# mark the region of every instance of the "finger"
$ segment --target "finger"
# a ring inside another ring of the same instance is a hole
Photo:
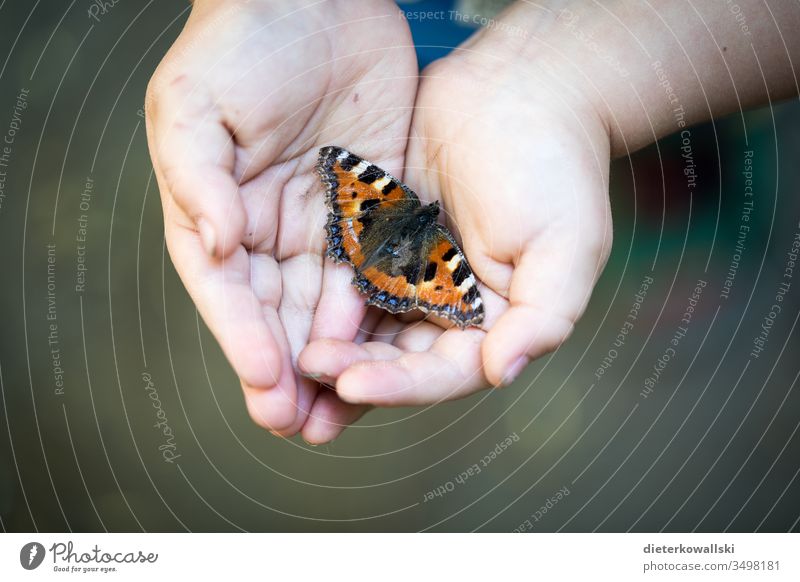
[[[360,330],[366,311],[366,307],[364,299],[352,285],[353,271],[349,265],[335,263],[326,257],[322,277],[322,290],[317,307],[309,339],[311,341],[324,338],[339,339],[352,341]]]
[[[295,374],[294,379],[297,389],[297,394],[296,409],[294,417],[291,423],[287,423],[284,428],[271,431],[277,436],[288,438],[298,433],[306,423],[318,397],[320,386],[316,381],[308,378],[299,377]]]
[[[471,328],[465,330],[453,329],[443,332],[428,351],[404,353],[396,359],[386,360],[361,361],[349,367],[339,375],[336,385],[337,393],[343,400],[353,403],[381,406],[401,406],[429,404],[464,397],[486,386],[486,380],[481,369],[482,364],[480,346],[486,334],[482,330]]]
[[[352,270],[349,266],[335,263],[329,259],[325,259],[322,278],[322,288],[309,337],[310,341],[324,338],[345,340],[350,342],[357,338],[359,333],[365,333],[364,322],[367,309],[364,300],[351,284]],[[354,422],[364,414],[366,407],[343,402],[334,392],[322,387],[302,427],[303,439],[312,444],[319,444],[332,441],[343,431],[350,422]],[[328,366],[324,360],[319,363],[315,362],[314,349],[304,357],[309,369],[324,369]],[[316,381],[333,384],[336,380],[331,376],[321,372],[309,373]]]
[[[319,394],[313,405],[312,411],[302,429],[302,436],[308,443],[316,445],[330,442],[337,438],[348,426],[356,421],[372,407],[363,405],[354,405],[343,402],[333,390],[323,389]]]
[[[599,229],[602,234],[594,239],[588,232],[576,233],[573,243],[565,242],[548,247],[531,245],[523,251],[514,271],[509,292],[511,307],[498,320],[490,330],[483,347],[483,359],[487,378],[494,385],[501,386],[510,384],[530,361],[556,349],[572,333],[575,323],[583,312],[602,269],[611,244],[610,225],[605,229]]]
[[[310,343],[301,353],[298,362],[299,369],[304,373],[322,382],[334,385],[339,375],[355,363],[362,361],[374,361],[396,359],[402,355],[403,351],[392,345],[382,342],[366,342],[359,345],[349,341],[333,339],[321,339]]]
[[[279,309],[280,323],[285,332],[287,340],[287,360],[285,364],[295,380],[297,395],[295,415],[293,422],[281,430],[276,432],[279,436],[288,437],[298,433],[306,421],[316,399],[319,387],[318,383],[298,376],[295,372],[295,364],[300,352],[307,343],[311,327],[314,309],[319,299],[322,274],[322,262],[318,255],[311,253],[305,253],[284,260],[281,265],[282,295]]]
[[[393,314],[380,310],[383,315],[373,328],[368,341],[378,341],[393,344],[402,331],[407,328],[407,324],[400,320],[399,316],[404,314]]]
[[[353,274],[352,268],[344,264],[337,264],[329,259],[325,259],[322,291],[309,338],[309,345],[301,352],[298,364],[301,373],[322,383],[333,385],[340,371],[355,362],[363,351],[357,349],[339,353],[340,346],[350,346],[353,342],[362,343],[372,334],[373,329],[381,320],[383,313],[376,310],[368,311],[363,298],[351,284]],[[397,352],[392,352],[391,357],[395,357]]]
[[[193,232],[174,223],[167,223],[166,234],[169,250],[178,271],[189,293],[206,323],[219,342],[235,371],[247,385],[263,388],[275,386],[280,375],[280,351],[264,318],[262,302],[258,299],[250,282],[250,258],[242,248],[223,261],[213,261],[198,250],[200,244]],[[261,290],[276,303],[280,295],[280,284],[268,290]],[[270,268],[266,264],[263,269],[277,273],[277,266],[273,260]]]
[[[392,342],[395,346],[406,352],[416,352],[428,350],[444,332],[445,330],[437,324],[430,321],[418,321],[410,324],[394,336]]]
[[[147,118],[148,138],[160,187],[165,198],[174,200],[196,227],[204,250],[210,256],[223,257],[233,252],[243,238],[246,222],[245,210],[239,195],[238,183],[233,174],[235,155],[233,139],[226,127],[223,114],[205,88],[186,75],[152,84],[147,102]]]
[[[169,250],[177,269],[201,315],[220,345],[234,370],[253,399],[247,403],[251,413],[262,425],[280,429],[294,420],[295,409],[293,380],[282,365],[284,351],[275,338],[275,332],[280,337],[282,333],[280,329],[273,330],[277,316],[271,307],[273,315],[270,319],[265,314],[265,305],[278,303],[280,296],[280,282],[277,265],[271,257],[255,257],[253,262],[242,248],[222,261],[211,260],[197,248],[200,244],[192,232],[174,223],[168,223],[166,233]]]
[[[374,332],[381,326],[383,322],[390,314],[376,307],[367,307],[364,317],[354,340],[355,343],[359,344],[374,340]]]
[[[291,427],[296,421],[298,414],[298,389],[292,365],[289,342],[285,334],[283,325],[276,310],[272,306],[263,308],[263,318],[277,346],[277,352],[280,359],[280,374],[276,382],[271,386],[253,385],[242,379],[242,386],[248,411],[254,422],[267,429],[278,433]]]
[[[330,340],[316,342],[304,352],[305,359],[329,371],[319,376],[319,380],[334,386],[338,375],[354,363],[365,360],[392,359],[409,349],[422,350],[428,349],[434,341],[443,331],[441,327],[429,322],[416,322],[411,327],[407,327],[395,317],[382,316],[372,333],[373,338],[385,338],[381,341],[368,342],[361,344],[355,344],[351,342]],[[311,413],[302,430],[303,438],[310,443],[319,444],[332,441],[350,424],[356,421],[371,407],[345,402],[333,391],[322,390],[314,404]]]

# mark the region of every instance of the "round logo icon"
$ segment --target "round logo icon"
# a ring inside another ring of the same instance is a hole
[[[32,570],[41,565],[45,557],[45,549],[43,545],[37,542],[29,542],[23,546],[20,552],[20,562],[23,568],[27,570]]]

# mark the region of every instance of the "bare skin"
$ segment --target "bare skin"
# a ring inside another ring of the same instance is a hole
[[[674,103],[669,101],[652,65],[658,61],[686,113],[686,124],[798,93],[790,58],[800,59],[800,46],[788,31],[797,30],[799,10],[790,5],[739,1],[751,34],[745,34],[726,3],[599,6],[561,2],[515,4],[492,26],[419,75],[409,30],[394,4],[385,1],[304,3],[264,0],[241,3],[198,0],[185,30],[153,78],[148,96],[148,135],[163,198],[168,248],[185,285],[241,380],[248,408],[255,421],[284,437],[299,433],[310,443],[329,442],[372,406],[427,405],[511,382],[530,361],[560,346],[584,310],[611,249],[612,228],[608,197],[609,161],[676,130]],[[427,202],[439,199],[449,228],[458,235],[481,285],[487,316],[481,329],[457,330],[442,321],[368,311],[350,282],[352,270],[324,259],[322,188],[313,169],[318,147],[331,144],[344,146],[402,178]]]

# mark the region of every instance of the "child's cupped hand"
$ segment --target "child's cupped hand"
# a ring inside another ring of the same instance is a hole
[[[200,2],[151,82],[147,105],[148,135],[164,204],[166,243],[180,276],[239,377],[252,418],[279,435],[300,433],[311,443],[329,442],[373,405],[421,405],[461,397],[488,386],[509,383],[528,362],[556,348],[568,336],[586,304],[611,248],[611,222],[608,200],[609,137],[605,126],[587,99],[564,86],[556,73],[534,63],[497,35],[483,34],[418,75],[414,48],[407,25],[392,2],[354,3],[332,1],[304,8],[295,2]],[[314,168],[319,147],[332,144],[346,147],[403,179],[425,201],[440,200],[448,227],[457,235],[480,283],[487,316],[481,328],[454,329],[439,322],[368,309],[351,283],[352,268],[325,260],[323,189]]]

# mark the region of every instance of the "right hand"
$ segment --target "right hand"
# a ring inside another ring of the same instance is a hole
[[[309,341],[322,337],[353,341],[365,313],[364,301],[350,284],[352,269],[325,259],[324,224],[326,213],[315,165],[321,145],[344,144],[400,177],[418,79],[417,61],[409,29],[393,1],[355,2],[331,0],[322,4],[282,0],[219,1],[196,0],[188,23],[150,81],[146,103],[148,139],[162,198],[167,247],[184,284],[241,380],[249,412],[255,421],[284,437],[301,431],[308,442],[327,442],[362,414],[366,407],[342,402],[336,393],[295,372],[297,355]]]

